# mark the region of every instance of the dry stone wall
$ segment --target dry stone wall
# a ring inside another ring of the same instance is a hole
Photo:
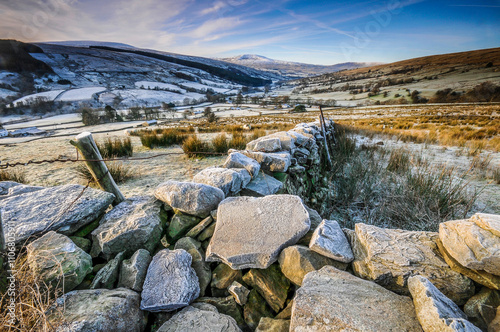
[[[6,249],[28,243],[28,259],[34,272],[47,282],[67,281],[65,293],[47,313],[48,321],[60,331],[423,331],[498,331],[500,296],[500,215],[477,214],[468,220],[449,221],[442,224],[438,233],[386,229],[360,223],[352,230],[342,229],[337,221],[321,218],[329,203],[328,182],[324,179],[326,164],[324,138],[334,145],[334,123],[327,120],[324,132],[318,123],[302,123],[291,130],[262,137],[249,143],[244,151],[231,151],[223,165],[206,169],[195,175],[191,182],[167,181],[156,188],[154,196],[133,197],[105,212],[113,199],[112,195],[88,189],[81,202],[64,209],[83,189],[77,185],[50,188],[32,187],[10,182],[0,182],[1,242]],[[55,258],[64,269],[54,268]],[[6,277],[5,264],[2,277]]]

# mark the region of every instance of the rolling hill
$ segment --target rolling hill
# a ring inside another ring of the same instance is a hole
[[[380,63],[349,62],[332,65],[327,66],[277,60],[268,58],[260,55],[250,54],[245,54],[232,57],[219,59],[227,62],[277,74],[278,74],[288,79],[293,79],[335,72],[343,70],[371,66],[375,65]]]

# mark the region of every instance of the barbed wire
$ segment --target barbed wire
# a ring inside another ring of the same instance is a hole
[[[227,153],[209,152],[173,152],[157,154],[152,156],[144,157],[136,157],[114,158],[92,159],[79,159],[78,157],[79,155],[77,151],[77,159],[72,159],[64,158],[36,160],[31,160],[24,162],[20,162],[0,164],[0,170],[11,168],[19,166],[38,165],[45,163],[54,163],[58,162],[62,163],[71,162],[96,162],[103,161],[101,162],[112,161],[123,161],[146,160],[171,155],[212,155],[216,156],[227,155]]]

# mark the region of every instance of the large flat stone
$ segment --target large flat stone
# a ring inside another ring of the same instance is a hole
[[[155,191],[155,197],[166,203],[173,208],[185,213],[201,217],[202,218],[209,216],[211,211],[217,208],[218,204],[223,200],[225,196],[223,191],[217,188],[204,184],[189,182],[179,182],[170,180],[159,185]]]
[[[481,270],[495,275],[500,276],[500,238],[490,231],[479,226],[476,222],[468,220],[454,220],[441,223],[439,227],[439,237],[446,251],[462,266],[473,270]]]
[[[429,280],[421,276],[413,276],[408,279],[408,287],[411,293],[418,319],[425,332],[456,332],[461,331],[466,332],[480,332],[481,330],[468,321],[466,316],[455,303],[442,294]]]
[[[192,259],[190,254],[183,249],[173,250],[164,249],[157,253],[153,258],[149,266],[143,286],[141,306],[141,310],[154,312],[165,311],[172,311],[187,306],[199,296],[200,290],[198,278],[195,271],[191,266]]]
[[[144,331],[146,324],[146,320],[144,312],[139,309],[140,295],[132,290],[121,288],[110,290],[104,289],[72,291],[57,299],[56,303],[50,308],[47,314],[48,321],[54,326],[59,326],[56,332],[121,332],[125,331],[136,332],[140,332]]]
[[[440,254],[437,246],[438,234],[431,232],[409,231],[394,229],[385,229],[360,223],[355,225],[355,235],[351,239],[351,245],[355,258],[352,264],[355,274],[363,278],[372,280],[388,289],[404,295],[409,294],[406,282],[411,275],[420,275],[426,277],[447,296],[457,303],[464,304],[474,293],[474,285],[470,279],[451,269]]]
[[[197,332],[207,332],[211,331],[222,332],[237,332],[241,331],[232,317],[219,313],[215,307],[209,304],[194,304],[196,305],[186,307],[176,314],[159,328],[156,332],[178,332],[182,331]]]
[[[372,282],[358,278],[348,273],[327,265],[320,270],[311,272],[305,276],[302,287],[297,290],[293,304],[290,331],[362,331],[366,332],[395,331],[422,331],[416,316],[413,303],[409,297],[398,295]]]
[[[114,199],[114,195],[103,191],[90,188],[84,190],[84,186],[73,184],[44,189],[17,195],[0,201],[0,217],[1,223],[0,248],[3,248],[7,237],[13,238],[16,245],[24,243],[30,236],[53,230],[66,235],[70,235],[82,227],[97,219],[108,207]]]
[[[160,241],[163,230],[162,222],[160,217],[161,203],[153,197],[147,196],[129,198],[116,206],[102,218],[99,227],[92,232],[93,245],[91,253],[93,257],[97,257],[101,252],[106,260],[120,252],[125,252],[125,255],[130,255],[142,248],[147,249],[150,253],[154,250]]]
[[[63,287],[65,292],[71,291],[82,282],[86,275],[92,271],[92,261],[91,256],[75,245],[67,236],[51,231],[40,238],[30,243],[27,247],[27,260],[29,265],[33,272],[37,275],[47,284],[51,284],[55,286],[60,283]]]
[[[281,250],[286,247],[294,244],[309,230],[310,224],[309,215],[299,196],[285,195],[272,195],[260,198],[242,197],[229,198],[223,201],[218,208],[216,228],[207,250],[207,261],[222,261],[234,269],[255,268],[266,268],[276,261]]]

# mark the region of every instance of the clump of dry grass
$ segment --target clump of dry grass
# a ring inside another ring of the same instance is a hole
[[[227,153],[229,146],[226,134],[223,133],[218,135],[211,141],[213,147],[213,151],[219,153]]]
[[[178,144],[182,144],[189,136],[183,132],[176,129],[164,129],[158,134],[154,132],[148,132],[141,135],[140,137],[142,145],[151,149],[157,147],[167,147]]]
[[[240,150],[244,150],[246,147],[246,145],[249,141],[244,135],[240,134],[234,133],[229,143],[229,147],[232,149]]]
[[[205,152],[210,151],[210,147],[207,143],[202,141],[198,136],[194,135],[187,137],[182,146],[182,148],[185,154],[186,154],[190,157],[202,157],[207,155],[199,152]]]
[[[12,181],[25,184],[27,183],[25,172],[18,169],[15,169],[11,170],[0,170],[0,181]]]
[[[54,322],[49,320],[47,314],[49,308],[54,304],[56,299],[63,294],[63,282],[48,285],[41,280],[32,270],[29,266],[25,254],[20,254],[15,261],[15,273],[13,276],[15,279],[15,291],[11,293],[8,291],[1,294],[0,303],[2,308],[10,309],[8,306],[13,302],[13,310],[15,313],[15,321],[13,325],[9,321],[10,317],[6,309],[0,317],[0,326],[2,326],[2,331],[10,332],[18,331],[35,332],[44,332],[55,331],[58,327]]]
[[[133,153],[133,149],[132,144],[130,138],[126,138],[122,140],[117,138],[113,139],[109,138],[102,143],[96,142],[97,147],[103,158],[126,157],[132,157]]]
[[[133,177],[133,173],[128,165],[127,165],[122,162],[116,161],[106,163],[109,173],[117,184],[125,182],[129,179]],[[76,166],[76,174],[82,179],[86,181],[90,181],[94,179],[91,173],[88,168],[84,163],[81,163]],[[94,181],[90,186],[98,186]]]

